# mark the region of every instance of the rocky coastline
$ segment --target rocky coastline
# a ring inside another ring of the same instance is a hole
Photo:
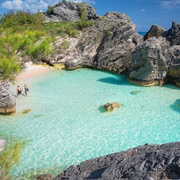
[[[86,28],[80,32],[77,37],[66,37],[66,41],[71,45],[64,51],[59,51],[59,47],[64,41],[61,37],[57,37],[53,46],[55,51],[53,55],[47,56],[43,61],[50,65],[61,64],[65,64],[66,70],[71,70],[79,68],[88,67],[111,71],[119,74],[122,73],[126,74],[129,81],[131,83],[143,86],[163,85],[165,83],[171,83],[179,87],[180,87],[180,25],[176,22],[172,22],[172,27],[167,31],[161,27],[154,24],[144,37],[139,35],[136,29],[136,26],[126,14],[117,12],[107,12],[104,16],[100,17],[96,14],[96,10],[91,5],[84,3],[75,3],[67,1],[64,1],[51,8],[51,12],[44,14],[45,22],[55,22],[79,20],[81,17],[81,9],[84,8],[86,13],[86,17],[89,21],[94,22],[92,26]],[[15,112],[15,101],[7,87],[0,86],[0,91],[4,91],[0,95],[0,113],[6,114]],[[1,89],[6,89],[6,95],[3,95],[5,91]]]
[[[97,16],[95,9],[91,6],[86,4],[85,7],[87,14],[86,18],[94,23],[93,25],[80,32],[77,38],[67,37],[66,40],[70,43],[70,47],[63,52],[58,50],[59,45],[61,45],[61,37],[57,37],[57,46],[54,45],[55,53],[42,61],[50,65],[59,64],[65,64],[66,70],[71,70],[79,68],[88,67],[111,71],[119,74],[125,73],[130,83],[146,86],[162,85],[165,83],[172,83],[180,88],[180,24],[176,22],[172,22],[172,26],[168,31],[154,24],[144,37],[139,35],[136,30],[136,26],[125,13],[109,12],[101,17]],[[66,170],[53,179],[55,180],[72,179],[100,179],[104,180],[117,179],[180,179],[180,142],[159,145],[152,145],[148,144],[117,153],[85,161],[78,165],[71,166]],[[82,3],[74,3],[65,1],[52,9],[52,13],[44,17],[46,22],[52,21],[56,22],[67,21],[71,21],[80,19],[80,12],[82,7]],[[10,86],[8,83],[0,84],[0,114],[10,114],[16,112],[16,102],[14,97],[10,90]],[[0,151],[5,145],[5,141],[0,138]],[[47,175],[40,175],[34,179],[44,179]],[[52,179],[52,175],[48,175],[48,179]]]
[[[82,162],[80,165],[73,165],[56,177],[55,176],[54,180],[61,180],[70,179],[74,180],[91,179],[105,180],[126,179],[180,179],[180,142],[176,142],[174,143],[169,143],[160,145],[154,144],[155,145],[147,144],[134,148],[124,151],[93,159]]]

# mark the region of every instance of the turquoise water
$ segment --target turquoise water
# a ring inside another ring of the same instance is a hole
[[[138,32],[139,35],[143,36],[148,32]]]
[[[57,71],[51,72],[43,76],[24,81],[19,85],[28,84],[30,90],[28,98],[24,96],[20,99],[17,99],[17,114],[10,116],[0,116],[0,133],[13,137],[13,136],[25,139],[30,141],[29,145],[23,150],[19,166],[15,167],[12,173],[16,178],[30,172],[36,174],[38,169],[42,169],[42,172],[46,172],[53,167],[58,168],[58,173],[63,169],[73,164],[78,164],[83,161],[92,158],[102,156],[107,154],[124,150],[147,143],[158,143],[158,144],[170,142],[180,141],[180,89],[172,85],[167,85],[160,87],[141,87],[129,84],[124,75],[117,75],[106,72],[87,69],[81,69],[73,71]],[[109,102],[118,102],[124,105],[120,108],[110,113],[103,112],[100,106]],[[27,108],[31,108],[30,112],[22,115],[21,112]],[[139,91],[138,95],[132,94],[132,91]],[[15,86],[12,89],[15,94]]]

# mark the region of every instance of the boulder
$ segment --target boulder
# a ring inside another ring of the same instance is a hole
[[[171,143],[160,145],[155,144],[153,145],[148,144],[124,151],[89,160],[83,162],[79,165],[75,165],[71,166],[66,170],[53,179],[55,180],[76,179],[78,180],[83,179],[114,180],[117,179],[180,179],[180,142],[174,142],[176,143]]]
[[[3,83],[5,84],[0,84],[0,114],[8,114],[15,113],[16,111],[16,102],[14,96],[11,91],[10,88],[10,84],[8,83]]]
[[[150,29],[144,36],[144,40],[148,39],[152,37],[156,37],[157,38],[165,32],[165,29],[161,27],[156,25],[152,25]]]
[[[108,103],[102,106],[106,111],[111,111],[116,109],[122,106],[123,105],[117,102],[112,102],[114,103]]]
[[[129,82],[140,85],[147,86],[161,85],[165,82],[170,82],[175,84],[178,86],[180,82],[180,46],[174,44],[178,44],[178,35],[180,31],[176,30],[178,29],[176,28],[180,26],[176,23],[173,23],[172,27],[168,32],[164,33],[160,36],[158,38],[154,37],[152,37],[143,42],[140,43],[135,49],[135,50],[132,54],[132,58],[130,68],[131,66],[131,72],[129,75]],[[175,36],[177,37],[177,41],[176,41],[172,38]]]

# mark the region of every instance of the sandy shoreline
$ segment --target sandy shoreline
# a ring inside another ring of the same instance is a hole
[[[42,75],[48,72],[53,70],[53,68],[48,66],[36,65],[29,65],[24,69],[23,70],[19,75],[18,75],[16,79],[16,83],[21,82],[21,81],[29,79],[35,77],[39,75]]]

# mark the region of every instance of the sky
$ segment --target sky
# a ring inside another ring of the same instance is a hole
[[[108,12],[123,12],[130,17],[131,21],[136,25],[138,32],[146,32],[150,29],[153,24],[160,26],[167,30],[171,28],[172,22],[173,21],[180,23],[180,0],[70,0],[73,2],[86,2],[92,5],[96,10],[97,14],[101,16]],[[61,0],[0,0],[0,14],[2,15],[10,10],[25,10],[35,12],[38,10],[45,12],[48,5],[53,5],[57,3],[61,2]]]

